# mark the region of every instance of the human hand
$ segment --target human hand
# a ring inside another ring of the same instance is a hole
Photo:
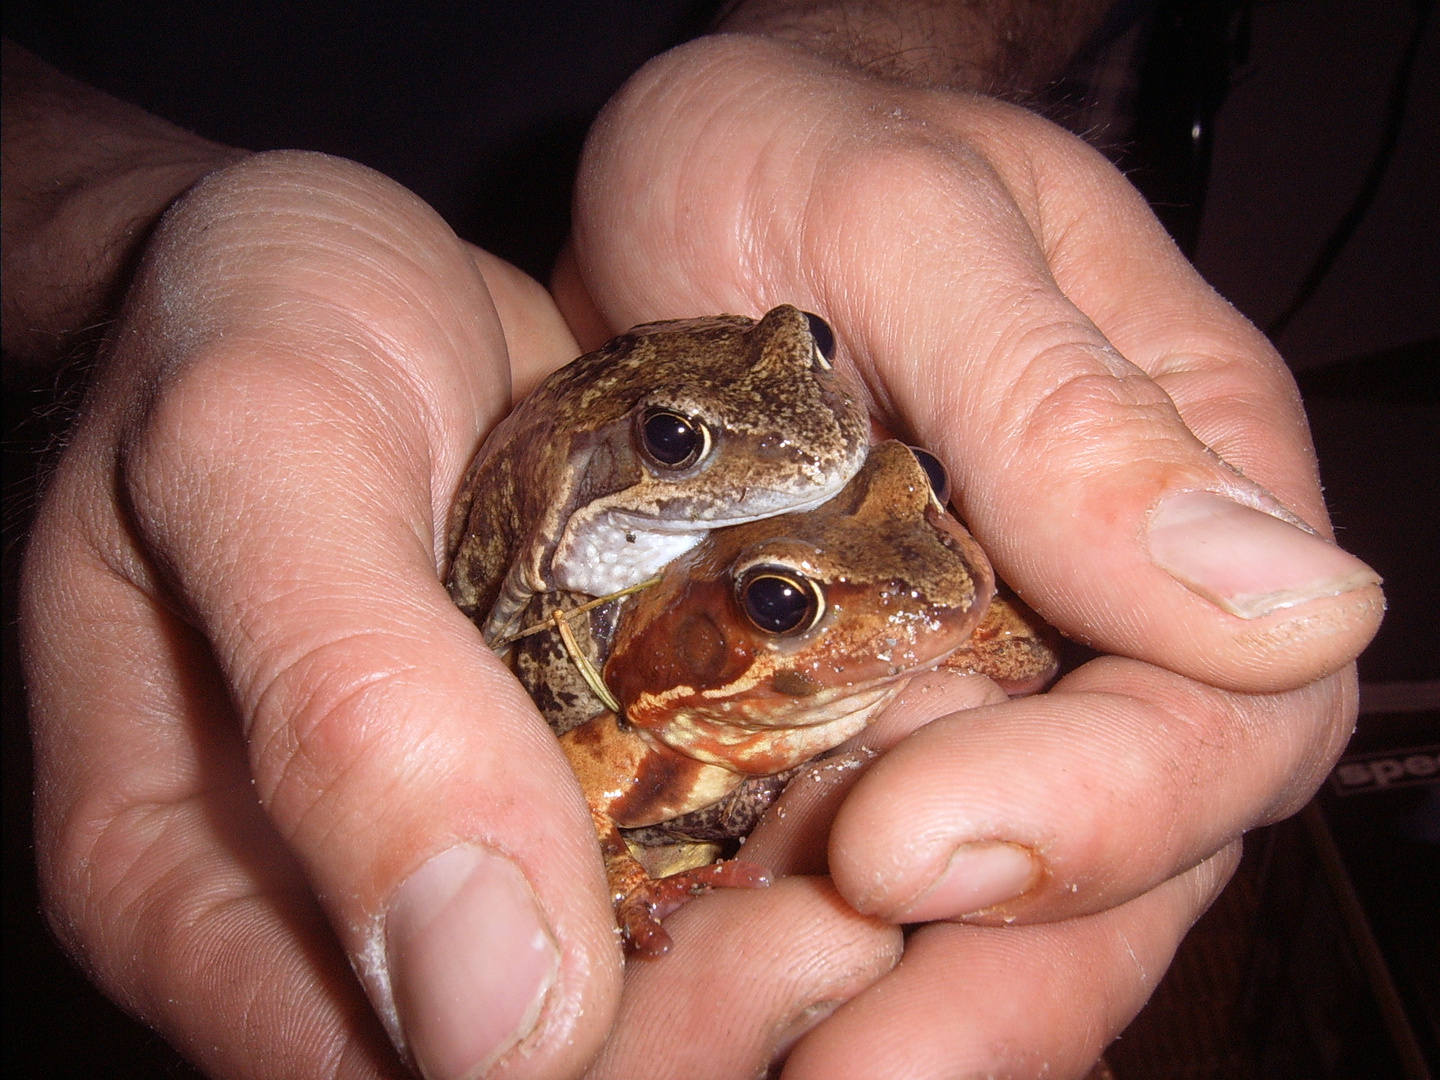
[[[1153,990],[1179,939],[1230,874],[1243,831],[1293,813],[1307,800],[1344,744],[1356,711],[1353,659],[1375,631],[1384,606],[1375,574],[1332,544],[1294,382],[1268,342],[1193,273],[1133,189],[1095,152],[1031,113],[967,93],[878,80],[789,44],[736,35],[703,40],[654,60],[612,102],[595,126],[578,182],[573,258],[557,272],[556,291],[572,324],[592,331],[702,311],[758,312],[787,301],[824,314],[888,428],[931,449],[950,467],[960,511],[1003,577],[1052,624],[1110,656],[1083,665],[1045,695],[956,714],[945,689],[920,698],[899,734],[929,720],[873,766],[840,807],[829,835],[828,871],[849,905],[890,923],[928,923],[907,939],[904,961],[810,1032],[787,1061],[786,1077],[1082,1072]],[[674,970],[638,973],[621,1015],[692,1011]],[[780,868],[818,869],[782,842]]]
[[[446,595],[437,576],[448,506],[477,439],[511,404],[506,339],[472,255],[424,204],[374,172],[314,154],[256,156],[213,174],[174,208],[151,243],[36,522],[26,559],[22,616],[37,773],[37,853],[49,917],[64,942],[105,990],[214,1076],[401,1075],[371,1004],[434,1077],[456,1075],[485,1058],[511,1051],[498,1076],[564,1076],[579,1070],[607,1029],[618,987],[618,955],[586,810],[548,728]],[[493,296],[511,312],[521,355],[545,366],[574,348],[540,288],[489,260]]]

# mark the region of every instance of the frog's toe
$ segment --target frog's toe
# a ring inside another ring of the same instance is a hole
[[[643,898],[631,896],[616,905],[615,914],[626,953],[646,959],[658,958],[666,954],[672,946],[672,938],[652,913]]]
[[[652,909],[658,918],[662,918],[692,898],[718,887],[735,888],[761,888],[770,885],[769,871],[757,864],[738,860],[723,860],[657,880],[651,883],[661,895],[654,897]]]
[[[756,864],[737,860],[725,860],[646,882],[632,889],[616,906],[617,921],[621,928],[627,951],[638,956],[650,958],[665,955],[673,941],[659,922],[691,899],[715,888],[760,888],[770,885],[769,872]]]

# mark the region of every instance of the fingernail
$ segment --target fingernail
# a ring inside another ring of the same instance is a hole
[[[960,845],[952,854],[946,868],[934,884],[902,910],[891,916],[895,921],[920,922],[971,914],[1015,898],[1029,890],[1039,878],[1041,869],[1038,861],[1030,851],[1022,846],[1000,841],[983,841]]]
[[[557,975],[559,954],[526,879],[511,861],[479,845],[460,845],[435,856],[403,882],[389,910],[386,923],[386,946],[398,1017],[410,1051],[426,1080],[466,1080],[477,1077],[535,1027],[545,998]]]
[[[1150,520],[1149,548],[1154,562],[1188,588],[1239,618],[1252,619],[1318,598],[1340,595],[1368,585],[1380,585],[1381,579],[1369,566],[1322,538],[1271,515],[1207,491],[1187,491],[1165,498]]]

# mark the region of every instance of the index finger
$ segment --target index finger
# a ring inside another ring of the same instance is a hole
[[[1101,649],[1140,658],[1219,686],[1250,691],[1288,690],[1333,672],[1352,660],[1373,634],[1384,607],[1377,574],[1332,544],[1302,409],[1292,379],[1268,342],[1190,269],[1133,189],[1096,153],[1028,113],[989,102],[964,114],[963,137],[997,168],[1031,236],[1016,233],[989,211],[954,215],[953,248],[938,255],[936,277],[964,290],[912,330],[909,320],[889,320],[901,333],[867,338],[861,348],[896,407],[957,471],[962,509],[1003,575],[1061,630]]]

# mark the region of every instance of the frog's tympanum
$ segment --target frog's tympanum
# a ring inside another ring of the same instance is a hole
[[[449,523],[450,595],[493,643],[512,631],[532,595],[559,589],[599,597],[642,581],[696,544],[711,529],[820,505],[840,491],[865,459],[868,424],[861,404],[831,368],[835,339],[823,320],[784,304],[757,320],[727,315],[641,325],[554,373],[494,430],[470,467]]]
[[[729,833],[749,831],[755,812],[730,813],[751,791],[855,735],[900,690],[908,676],[943,661],[1011,609],[991,606],[995,581],[986,558],[964,528],[944,512],[924,468],[902,443],[872,446],[865,466],[837,497],[817,509],[719,530],[665,568],[658,583],[617,604],[578,624],[584,648],[604,656],[604,680],[621,707],[619,714],[596,705],[551,637],[537,634],[519,641],[511,662],[553,722],[590,803],[622,929],[632,950],[654,956],[669,946],[657,919],[705,886],[759,884],[760,869],[744,863],[720,862],[652,880],[621,830],[673,825],[642,844],[686,839],[694,822],[713,837],[716,820],[735,819]],[[986,648],[970,645],[962,667],[986,671]],[[1015,683],[1013,666],[1000,674]]]

